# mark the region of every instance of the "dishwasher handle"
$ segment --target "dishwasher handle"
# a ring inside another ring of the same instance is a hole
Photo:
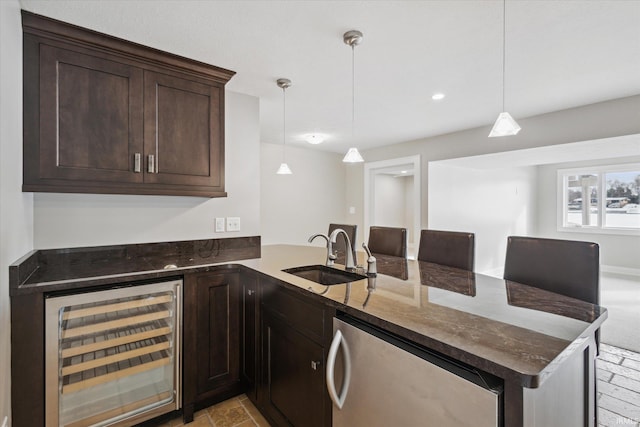
[[[329,350],[326,372],[326,378],[327,388],[331,399],[338,409],[342,409],[348,392],[351,374],[351,359],[348,345],[340,330],[336,330]],[[335,369],[335,364],[338,351],[341,346],[342,346],[344,354],[344,376],[342,388],[340,395],[338,395],[335,384],[335,377],[334,373]]]

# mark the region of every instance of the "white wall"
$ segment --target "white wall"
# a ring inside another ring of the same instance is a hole
[[[527,167],[496,169],[475,169],[450,166],[443,162],[434,162],[429,165],[429,203],[430,209],[428,215],[429,228],[441,230],[475,232],[475,272],[502,276],[502,267],[506,251],[506,237],[510,235],[531,235],[535,233],[535,227],[537,171],[536,167]]]
[[[348,215],[345,203],[345,168],[340,154],[322,152],[295,147],[286,146],[286,161],[292,170],[293,175],[277,175],[276,172],[282,160],[282,145],[261,143],[261,178],[262,190],[261,194],[262,244],[286,243],[306,245],[310,235],[317,233],[327,234],[329,223],[352,223],[349,218],[353,219],[353,215]],[[317,239],[314,244],[320,245],[322,241]]]
[[[640,274],[640,236],[634,235],[603,234],[562,231],[557,231],[557,170],[562,169],[626,163],[640,162],[640,156],[594,161],[588,161],[565,163],[538,166],[537,223],[537,232],[539,237],[543,237],[572,240],[578,240],[595,242],[600,245],[600,261],[603,269],[621,272],[633,272],[628,270],[635,270],[635,274]]]
[[[33,194],[21,192],[22,176],[22,40],[20,6],[17,0],[2,0],[0,4],[0,189],[0,425],[6,416],[10,418],[10,314],[8,272],[8,266],[33,248]]]
[[[226,91],[225,148],[225,185],[228,197],[211,199],[193,197],[35,193],[35,247],[39,249],[153,242],[260,235],[260,171],[259,106],[258,98],[252,96]],[[214,218],[236,216],[241,218],[241,232],[214,233]]]
[[[393,176],[384,174],[376,174],[374,178],[376,194],[374,205],[373,225],[379,226],[396,227],[405,227],[405,204],[406,206],[404,180],[401,178],[394,178]]]
[[[407,228],[408,234],[407,238],[409,243],[413,243],[413,176],[398,177],[386,174],[379,174],[374,175],[375,183],[375,194],[373,221],[372,225],[394,227],[402,227]]]

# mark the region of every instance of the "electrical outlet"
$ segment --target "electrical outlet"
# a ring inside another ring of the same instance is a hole
[[[227,217],[226,221],[227,231],[240,231],[240,218],[238,217]]]
[[[215,232],[224,232],[225,230],[225,218],[215,218]]]

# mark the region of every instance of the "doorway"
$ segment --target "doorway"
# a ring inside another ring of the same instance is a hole
[[[364,168],[364,241],[368,241],[368,229],[372,226],[402,227],[407,229],[407,253],[409,258],[416,258],[420,234],[421,202],[420,196],[421,178],[420,155],[408,157],[365,163]]]

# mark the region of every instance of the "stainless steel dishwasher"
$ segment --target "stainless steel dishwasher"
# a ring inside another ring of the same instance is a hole
[[[452,427],[469,426],[478,427],[502,425],[502,381],[495,377],[415,345],[366,323],[348,316],[342,316],[333,320],[334,337],[329,353],[326,371],[328,391],[333,401],[333,427],[386,427],[391,426],[414,427],[423,426]]]

